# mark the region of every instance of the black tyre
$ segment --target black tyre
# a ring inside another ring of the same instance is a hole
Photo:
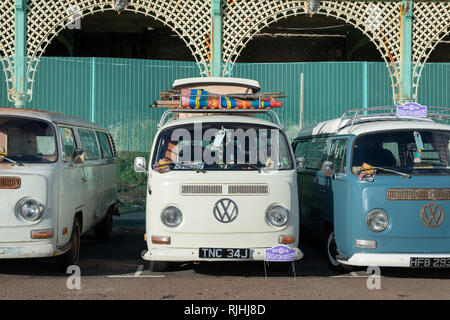
[[[76,265],[78,264],[80,249],[81,225],[79,219],[75,218],[74,220],[71,237],[71,247],[68,251],[61,255],[55,258],[58,270],[62,272],[66,272],[68,267],[71,265]]]
[[[325,246],[325,252],[329,267],[333,270],[339,272],[349,272],[353,270],[353,266],[346,265],[342,264],[337,260],[338,250],[337,245],[335,239],[335,235],[333,230],[330,230],[327,234]]]
[[[150,271],[155,272],[165,272],[170,270],[170,263],[165,261],[150,261],[149,263],[149,267]]]
[[[95,236],[98,242],[103,243],[110,241],[113,229],[113,219],[112,210],[109,210],[106,215],[104,219],[95,227],[94,228]]]

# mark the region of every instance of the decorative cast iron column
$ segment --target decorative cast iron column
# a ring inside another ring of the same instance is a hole
[[[413,26],[413,0],[403,0],[401,8],[400,33],[401,38],[400,41],[400,89],[398,93],[397,102],[398,104],[413,101],[412,82],[412,48]]]
[[[211,22],[212,23],[211,30],[212,45],[211,48],[211,65],[210,72],[211,76],[216,77],[222,76],[222,0],[212,0],[211,5],[211,13],[212,17]]]
[[[21,107],[25,106],[27,98],[26,88],[27,88],[27,42],[27,17],[26,0],[15,0],[15,39],[14,72],[14,85],[13,96],[15,107]]]

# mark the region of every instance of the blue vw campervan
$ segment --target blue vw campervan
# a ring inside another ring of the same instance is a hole
[[[450,125],[446,124],[450,118],[450,108],[413,106],[425,112],[419,113],[399,113],[399,107],[380,107],[347,111],[341,118],[324,122],[304,128],[293,142],[298,169],[298,183],[301,232],[315,236],[323,241],[330,266],[336,270],[355,266],[436,267],[450,267]]]

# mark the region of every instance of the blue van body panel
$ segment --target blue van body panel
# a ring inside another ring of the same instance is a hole
[[[450,178],[446,176],[413,176],[409,179],[391,175],[387,176],[377,175],[374,182],[359,182],[357,176],[353,177],[356,181],[350,184],[350,193],[351,229],[344,233],[338,232],[345,237],[337,237],[339,252],[344,256],[350,256],[359,252],[372,253],[450,253],[450,217],[444,217],[442,224],[437,227],[431,228],[425,225],[421,219],[421,211],[424,206],[431,203],[440,205],[445,213],[450,212],[450,200],[388,200],[386,196],[387,190],[393,188],[450,188]],[[372,209],[381,209],[388,215],[389,221],[388,227],[384,231],[377,233],[368,229],[366,222],[366,216]],[[377,249],[361,249],[355,248],[355,239],[366,240],[377,240]],[[349,222],[342,219],[339,215],[335,215],[335,229],[342,230],[342,224],[349,224]]]
[[[333,202],[331,213],[332,215],[332,220],[334,227],[336,242],[340,254],[344,256],[348,256],[351,254],[352,244],[352,238],[351,236],[353,219],[351,215],[346,213],[355,210],[355,206],[359,206],[359,203],[352,203],[352,196],[349,190],[351,185],[348,181],[351,177],[343,175],[337,175],[335,179],[331,179],[333,188],[332,192]]]
[[[325,177],[321,171],[307,170],[299,171],[299,201],[307,220],[306,224],[313,222],[313,232],[319,234],[323,224],[328,224],[333,227],[339,254],[344,258],[349,258],[358,253],[391,254],[443,254],[450,255],[450,200],[389,200],[386,193],[390,189],[450,189],[450,175],[416,175],[412,173],[410,179],[397,174],[378,171],[373,182],[359,181],[359,175],[351,173],[351,164],[353,159],[349,155],[346,159],[346,172],[338,173],[331,177]],[[425,225],[421,219],[421,210],[428,204],[437,204],[443,209],[445,217],[441,225],[432,228]],[[366,222],[367,213],[375,209],[381,209],[387,214],[389,221],[388,227],[383,232],[374,232],[369,229]],[[352,150],[356,137],[352,135],[327,137],[327,156],[334,139],[348,138],[347,155],[352,154]],[[364,249],[356,247],[356,239],[361,240],[375,240],[377,245],[375,249]],[[318,215],[311,214],[312,211],[321,211]],[[301,201],[302,196],[307,198],[306,202]]]

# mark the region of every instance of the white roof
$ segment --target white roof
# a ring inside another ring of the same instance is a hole
[[[44,111],[30,109],[12,108],[0,108],[0,116],[11,116],[26,117],[49,122],[69,125],[89,128],[101,130],[106,131],[107,129],[97,124],[84,120],[74,117],[62,114]]]
[[[199,122],[204,123],[216,123],[214,122],[223,123],[240,123],[261,125],[274,127],[280,129],[277,125],[272,122],[262,119],[252,117],[231,115],[232,116],[220,115],[213,115],[209,116],[199,116],[180,119],[173,119],[169,120],[166,124],[162,126],[159,130],[163,130],[170,127],[182,125],[187,125]]]
[[[344,119],[341,123],[341,118],[331,120],[318,123],[318,124],[308,126],[301,130],[298,137],[306,136],[327,135],[344,135],[349,134],[358,135],[370,132],[400,129],[419,129],[450,130],[450,125],[443,124],[434,122],[430,119],[422,118],[402,118],[390,117],[368,118],[360,117],[359,120],[363,120],[365,122],[356,122],[351,128],[351,119]]]
[[[241,78],[221,77],[198,77],[194,78],[188,78],[175,80],[173,84],[173,88],[176,89],[180,87],[188,86],[209,85],[222,85],[239,86],[247,88],[250,88],[256,92],[260,90],[260,85],[258,81],[254,80]]]

